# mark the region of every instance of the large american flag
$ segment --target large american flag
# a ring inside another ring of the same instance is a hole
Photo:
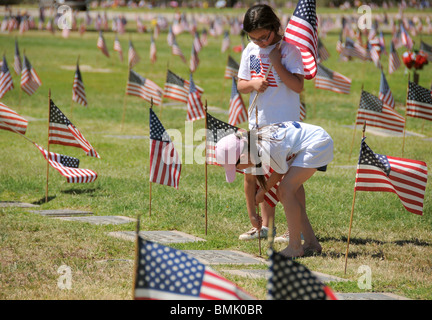
[[[154,82],[149,79],[143,77],[131,69],[129,72],[129,76],[127,84],[126,94],[136,96],[141,98],[149,102],[153,99],[153,103],[159,106],[162,102],[163,90]]]
[[[5,56],[3,56],[3,62],[0,69],[0,99],[3,98],[6,93],[14,88],[12,77],[9,70]]]
[[[267,286],[268,290],[268,300],[338,300],[335,295],[329,287],[321,282],[309,269],[297,262],[287,258],[271,249],[270,262],[270,275]]]
[[[75,102],[80,104],[84,106],[87,106],[87,102],[85,90],[81,74],[78,63],[77,65],[76,72],[75,72],[72,91],[73,95],[72,96],[72,100]]]
[[[21,89],[27,93],[28,95],[32,95],[38,88],[42,83],[39,77],[34,69],[25,55],[24,54],[23,63],[23,67],[21,75]]]
[[[119,58],[122,63],[123,61],[123,52],[120,41],[119,40],[117,36],[118,35],[116,35],[113,48],[114,50],[115,51],[119,53]]]
[[[7,130],[14,132],[17,132],[22,134],[25,135],[28,124],[28,121],[11,109],[9,108],[4,104],[0,102],[0,129]]]
[[[79,159],[72,157],[46,151],[45,149],[35,143],[35,146],[38,148],[50,165],[66,178],[68,183],[88,183],[92,182],[96,180],[98,175],[95,171],[88,169],[79,169]]]
[[[327,68],[320,64],[319,63],[317,74],[315,80],[315,87],[319,89],[329,90],[330,91],[343,94],[350,94],[351,83],[353,81],[349,78],[337,72],[331,70]]]
[[[15,46],[14,63],[14,70],[16,74],[17,75],[21,75],[22,67],[20,54],[18,46],[18,43],[16,39],[15,41]]]
[[[369,126],[375,127],[400,133],[403,133],[405,125],[405,119],[389,106],[383,104],[383,102],[377,97],[365,91],[362,91],[361,96],[360,102],[357,114],[356,125],[362,125],[366,122],[368,127]]]
[[[428,120],[432,120],[432,101],[431,90],[422,87],[413,82],[409,82],[406,112],[407,116],[425,119]]]
[[[205,113],[202,101],[201,100],[201,96],[196,87],[193,81],[192,73],[191,72],[190,79],[190,85],[188,97],[187,110],[187,120],[190,121],[194,121],[196,120],[205,118]]]
[[[140,58],[138,54],[133,45],[132,41],[129,41],[128,58],[128,62],[130,70],[131,69],[140,61]]]
[[[393,41],[391,41],[390,46],[389,65],[389,74],[391,74],[397,70],[401,65],[401,62],[397,52]]]
[[[173,187],[178,189],[181,170],[181,160],[168,134],[151,107],[150,110],[150,177],[149,181]]]
[[[108,57],[109,57],[109,53],[106,45],[105,40],[103,36],[102,31],[100,31],[97,43],[97,48],[99,48],[104,55]]]
[[[100,158],[99,154],[95,150],[92,146],[84,137],[81,133],[69,120],[55,104],[51,99],[50,101],[50,108],[49,131],[49,144],[55,144],[69,146],[73,147],[82,148],[88,156]]]
[[[403,205],[409,212],[420,215],[423,215],[423,205],[424,197],[427,181],[427,164],[422,161],[393,157],[379,154],[375,154],[366,143],[363,137],[355,182],[355,191],[373,191],[392,192],[398,195]]]
[[[229,54],[227,61],[227,64],[225,70],[224,78],[226,79],[230,79],[233,77],[237,78],[238,75],[239,65]]]
[[[384,102],[382,103],[394,109],[395,107],[395,102],[391,91],[383,71],[381,71],[381,80],[380,85],[379,98]]]
[[[135,276],[134,291],[134,299],[139,300],[255,300],[255,298],[244,291],[235,284],[229,281],[217,273],[211,268],[200,262],[195,258],[182,251],[143,239],[140,235],[138,238],[136,263],[137,267]]]
[[[244,103],[240,93],[238,92],[237,85],[235,78],[236,77],[232,77],[232,87],[229,108],[229,118],[228,123],[231,125],[235,126],[248,120],[248,117],[247,110]]]
[[[299,0],[299,1],[295,10],[287,25],[285,32],[284,40],[298,47],[301,51],[306,79],[310,79],[314,78],[317,72],[317,65],[316,61],[318,57],[317,47],[318,45],[318,21],[316,13],[316,0]]]

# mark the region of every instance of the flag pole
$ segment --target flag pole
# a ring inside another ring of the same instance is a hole
[[[121,127],[121,131],[123,131],[124,120],[125,118],[126,105],[127,91],[127,86],[128,86],[126,83],[125,97],[124,95],[123,111]],[[130,69],[131,71],[130,67],[130,63],[128,66],[128,78],[129,80]],[[128,81],[127,82],[128,84]]]
[[[138,264],[137,262],[139,255],[138,249],[139,245],[139,241],[140,221],[140,216],[141,215],[137,214],[136,232],[135,243],[135,251],[134,268],[132,292],[132,300],[136,299],[135,298],[135,292],[136,282],[138,270]]]
[[[208,182],[207,177],[208,179],[207,164],[207,129],[208,131],[207,124],[207,100],[206,98],[205,109],[205,133],[206,131],[205,140],[205,235],[207,235],[208,219],[207,215],[208,211]]]
[[[354,187],[353,201],[352,204],[351,214],[350,218],[349,231],[347,242],[347,246],[345,258],[345,264],[344,273],[346,274],[347,265],[348,255],[349,248],[350,238],[352,227],[353,217],[355,204],[356,194],[356,188]],[[363,132],[362,136],[364,139],[365,135],[366,121],[365,120],[363,127]]]
[[[262,255],[261,250],[261,234],[262,224],[260,229],[258,229],[259,248],[259,256],[261,256]],[[256,128],[258,134],[258,127],[259,129],[258,122],[258,106],[255,106],[255,110],[256,124]],[[260,209],[259,211],[260,206],[258,203],[257,208],[257,212],[258,218],[260,215]],[[258,96],[259,93],[258,92],[256,96]],[[250,142],[251,141],[247,142],[250,143]],[[267,74],[266,77],[267,79]],[[270,67],[269,68],[270,70]]]
[[[410,73],[408,73],[408,82],[407,89],[406,104],[405,115],[405,119],[403,135],[402,155],[403,158],[404,152],[405,141],[406,131],[407,113],[407,103],[409,91]]]
[[[358,108],[357,110],[356,119],[354,125],[354,131],[353,135],[352,142],[350,150],[349,159],[348,158],[349,162],[351,160],[351,156],[353,148],[355,137],[357,124],[358,116]],[[363,93],[364,84],[362,84],[362,88],[361,90]],[[360,99],[361,101],[361,98]],[[359,104],[360,106],[360,103]]]
[[[49,88],[48,101],[48,110],[49,108],[48,117],[48,141],[47,150],[48,154],[47,155],[49,159],[50,147],[50,138],[49,140],[50,132],[49,128],[50,126],[51,104],[51,91]],[[47,161],[46,181],[46,188],[45,203],[49,202],[48,201],[49,180],[49,161]]]
[[[151,211],[152,193],[152,189],[151,172],[151,166],[148,167],[150,167],[149,170],[150,170],[149,175],[149,218],[151,215]],[[153,98],[151,98],[151,102],[150,109],[153,109]],[[150,142],[150,149],[152,144]],[[149,134],[150,136],[150,133]]]

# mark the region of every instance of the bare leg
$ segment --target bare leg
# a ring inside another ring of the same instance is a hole
[[[272,207],[265,201],[260,204],[262,215],[262,225],[266,227],[270,227],[269,226],[270,219],[272,219],[274,224],[275,211],[275,207]]]
[[[304,183],[315,173],[316,169],[295,167],[291,167],[282,180],[278,189],[278,197],[284,208],[290,235],[289,245],[280,253],[288,257],[296,257],[304,255],[304,250],[301,243],[301,235],[302,231],[306,243],[315,242],[316,238],[307,218],[304,201],[302,204],[302,200],[304,197],[304,188],[302,192],[303,194],[297,194]]]

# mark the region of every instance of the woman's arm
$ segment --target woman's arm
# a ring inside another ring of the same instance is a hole
[[[255,91],[259,92],[263,92],[267,89],[269,84],[268,81],[262,78],[258,78],[258,79],[249,80],[239,79],[238,81],[237,88],[239,92],[243,94],[247,94],[252,92]]]
[[[256,179],[254,175],[249,174],[245,174],[244,177],[244,190],[245,192],[247,209],[248,213],[251,223],[255,228],[260,229],[261,227],[262,222],[262,218],[261,217],[257,215],[256,210],[255,198],[256,194]]]
[[[269,57],[272,63],[273,67],[278,74],[283,83],[289,88],[295,92],[300,94],[303,89],[304,85],[304,76],[299,74],[295,74],[288,71],[282,63],[281,49],[276,47],[270,52]]]

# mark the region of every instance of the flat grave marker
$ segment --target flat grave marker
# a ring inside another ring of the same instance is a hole
[[[204,239],[175,230],[170,231],[140,231],[139,233],[141,237],[147,240],[151,241],[165,245],[173,243],[181,243],[201,241],[206,241]],[[108,233],[108,235],[130,241],[135,241],[136,235],[136,231],[119,231],[113,232]]]
[[[59,217],[68,216],[81,215],[79,216],[85,215],[89,215],[93,214],[92,212],[80,210],[62,209],[55,209],[51,210],[30,210],[27,212],[39,214],[43,216],[54,216]]]
[[[34,205],[29,203],[25,203],[17,201],[0,201],[0,208],[5,207],[11,207],[28,208],[39,207],[38,205]]]
[[[191,256],[195,258],[204,264],[210,265],[227,264],[261,264],[266,262],[265,259],[257,257],[241,252],[237,251],[223,250],[184,250],[184,252]]]
[[[68,221],[76,221],[93,224],[98,225],[116,225],[128,223],[132,222],[136,222],[136,219],[131,218],[122,216],[83,216],[81,217],[55,217],[55,219],[63,220]]]

